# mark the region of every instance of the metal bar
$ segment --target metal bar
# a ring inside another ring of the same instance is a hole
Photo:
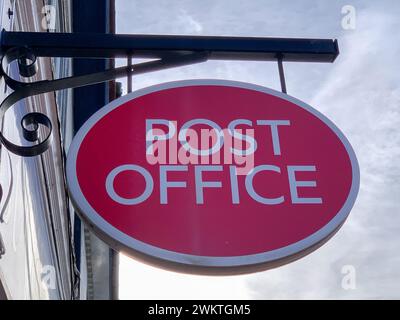
[[[103,58],[127,57],[132,53],[138,58],[164,58],[171,54],[204,51],[209,52],[209,59],[224,60],[244,60],[275,61],[278,54],[283,56],[286,61],[311,62],[333,62],[339,53],[337,40],[331,39],[272,38],[244,37],[198,36],[141,35],[111,34],[83,33],[50,33],[28,32],[12,32],[3,30],[1,34],[1,49],[3,53],[9,48],[21,46],[27,46],[38,56],[80,57]]]
[[[278,56],[277,61],[278,61],[278,65],[279,75],[281,87],[281,91],[286,94],[287,92],[285,78],[283,64],[283,60],[282,56]]]
[[[130,72],[128,72],[127,79],[127,92],[130,93],[132,92],[132,84],[133,80],[132,77],[132,73]],[[127,61],[127,66],[132,66],[132,57],[133,56],[129,55]]]
[[[25,84],[20,91],[14,91],[14,93],[20,93],[19,95],[12,98],[12,100],[9,95],[2,103],[1,106],[7,101],[7,107],[0,109],[0,118],[8,108],[8,105],[11,105],[23,98],[33,95],[70,88],[74,88],[101,83],[107,81],[113,80],[120,77],[124,77],[128,73],[135,75],[188,65],[207,61],[207,53],[198,53],[180,55],[176,57],[165,60],[159,60],[140,63],[130,66],[125,66],[98,72],[84,75],[68,77],[49,81],[45,80]]]
[[[49,81],[45,80],[34,82],[20,82],[9,77],[5,70],[4,60],[2,61],[0,74],[3,74],[6,84],[14,91],[3,100],[0,104],[0,119],[1,121],[6,111],[17,102],[28,97],[48,92],[70,88],[75,88],[99,83],[126,76],[127,73],[138,74],[187,65],[207,61],[207,52],[197,52],[195,53],[180,55],[168,59],[145,62],[130,66],[126,66],[85,75],[68,77]],[[48,132],[45,138],[36,145],[28,146],[17,145],[6,139],[0,130],[0,143],[10,151],[21,156],[27,157],[39,155],[47,150],[50,145],[52,136],[52,125],[50,119],[43,114],[34,112],[26,114],[21,120],[21,124],[24,138],[32,142],[38,141],[38,137],[34,131],[38,130],[40,124],[46,127]],[[9,62],[14,60],[19,56],[7,57],[7,55],[2,58]],[[37,126],[33,130],[25,128],[27,124],[34,124]],[[9,52],[11,55],[16,52]]]

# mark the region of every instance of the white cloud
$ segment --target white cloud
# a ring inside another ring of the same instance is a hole
[[[381,12],[374,9],[366,9],[358,12],[358,27],[339,39],[342,53],[323,85],[312,100],[312,104],[329,116],[347,135],[354,147],[360,163],[361,175],[361,187],[357,202],[346,224],[329,243],[308,257],[288,266],[252,278],[249,283],[256,298],[399,298],[400,286],[400,258],[397,253],[400,252],[400,203],[398,197],[400,193],[400,169],[398,165],[400,156],[400,132],[398,128],[400,124],[400,94],[399,75],[394,71],[400,51],[398,35],[393,34],[392,30],[400,30],[400,24],[395,15]],[[345,265],[352,265],[356,268],[357,290],[343,290],[341,286],[342,275],[341,268]],[[388,41],[389,33],[393,38]],[[267,285],[273,283],[273,288]]]
[[[335,64],[285,64],[285,68],[289,93],[311,104],[331,118],[346,135],[354,147],[360,163],[361,175],[361,186],[358,200],[348,220],[336,236],[320,249],[301,260],[274,270],[247,276],[219,278],[197,277],[157,270],[126,258],[121,258],[121,298],[259,298],[400,298],[400,169],[399,165],[400,153],[400,78],[398,58],[400,53],[400,1],[321,1],[315,0],[293,1],[209,1],[167,1],[149,1],[144,4],[139,1],[125,1],[117,0],[118,31],[122,33],[153,33],[315,37],[339,38],[341,53]],[[233,62],[212,61],[201,65],[191,66],[134,77],[134,87],[138,88],[161,82],[191,78],[225,78],[251,82],[275,88],[279,87],[276,65],[269,63]],[[357,9],[357,28],[353,31],[341,30],[341,6],[351,4]],[[357,273],[357,290],[342,290],[342,265],[354,265]]]
[[[197,34],[201,33],[203,29],[201,24],[192,17],[186,10],[182,9],[181,8],[179,16],[178,17],[178,24],[181,25],[182,29],[187,30],[187,32],[193,34]]]

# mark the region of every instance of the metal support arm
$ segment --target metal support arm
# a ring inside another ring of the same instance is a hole
[[[0,119],[3,119],[5,113],[9,108],[22,99],[32,96],[58,90],[80,87],[108,81],[121,77],[134,75],[196,63],[207,61],[207,53],[202,52],[194,53],[179,54],[173,57],[147,62],[141,63],[134,65],[115,68],[100,72],[78,76],[68,77],[61,79],[37,81],[35,82],[21,82],[10,77],[6,72],[8,65],[17,59],[20,71],[26,77],[32,77],[36,72],[36,59],[32,52],[25,48],[14,48],[6,52],[1,61],[1,73],[4,77],[6,84],[14,91],[1,102],[0,107]],[[52,127],[50,119],[44,114],[34,112],[26,114],[22,119],[21,124],[24,138],[28,141],[37,143],[36,145],[30,146],[20,146],[13,143],[6,139],[0,131],[0,141],[2,145],[15,154],[26,157],[35,156],[40,154],[47,150],[51,142],[51,135]],[[43,125],[48,129],[45,137],[40,142],[39,131],[39,125]],[[26,59],[30,60],[31,64],[26,64]]]
[[[126,58],[130,55],[140,58],[163,58],[173,55],[191,52],[209,52],[209,60],[242,60],[275,61],[278,55],[282,56],[285,61],[308,62],[333,62],[339,53],[337,40],[327,39],[279,38],[244,37],[201,36],[157,35],[100,34],[92,33],[50,33],[28,32],[11,32],[3,30],[0,39],[1,49],[5,51],[11,48],[23,46],[29,47],[36,56],[59,57],[114,58]]]
[[[63,33],[13,32],[2,30],[0,37],[0,49],[1,61],[0,72],[8,86],[14,91],[0,103],[0,120],[2,120],[6,111],[17,102],[28,97],[53,91],[90,85],[111,80],[122,77],[207,61],[208,59],[222,60],[278,61],[282,90],[286,92],[282,61],[315,62],[333,62],[339,54],[337,40],[327,39],[297,39],[241,37],[142,35]],[[106,71],[60,79],[31,82],[22,82],[7,75],[8,66],[16,60],[18,64],[20,75],[26,78],[32,77],[37,71],[36,56],[50,57],[113,58],[124,57],[151,58],[158,60],[106,70]],[[51,139],[52,123],[46,115],[34,112],[24,116],[21,121],[23,136],[27,141],[37,143],[30,146],[20,146],[10,142],[0,131],[0,143],[12,152],[21,156],[36,156],[48,149]],[[39,126],[47,127],[46,136],[40,139],[39,134]]]

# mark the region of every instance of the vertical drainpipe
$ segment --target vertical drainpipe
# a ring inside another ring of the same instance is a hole
[[[115,7],[114,0],[72,0],[72,10],[73,32],[83,32],[104,33],[115,32]],[[74,133],[76,133],[89,117],[110,101],[115,98],[115,85],[112,81],[111,83],[103,83],[85,87],[73,89],[73,121]],[[104,259],[103,262],[108,264],[109,268],[107,283],[101,284],[107,288],[108,292],[95,292],[93,297],[87,298],[112,299],[118,299],[118,254],[111,249],[107,249],[109,256],[97,256],[96,259]],[[73,59],[73,75],[78,75],[102,71],[113,66],[114,61],[103,59]],[[81,258],[81,249],[84,244],[81,241],[81,235],[83,227],[79,218],[75,215],[74,231],[75,249],[78,267],[80,266]],[[96,237],[90,236],[90,239],[96,239]],[[100,243],[97,239],[94,243]],[[97,272],[94,268],[92,272]]]
[[[119,256],[118,252],[114,251],[115,250],[110,249],[110,296],[111,300],[115,300],[119,299]],[[109,5],[109,17],[110,33],[116,33],[116,21],[115,16],[116,18],[115,5],[115,0],[109,0],[110,4]],[[109,102],[117,98],[117,88],[116,81],[110,81],[109,84]],[[114,59],[111,59],[109,67],[111,68],[115,67],[115,63]]]

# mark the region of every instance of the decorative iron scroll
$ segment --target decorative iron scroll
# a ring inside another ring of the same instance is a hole
[[[17,60],[20,75],[26,78],[29,78],[35,75],[37,71],[36,57],[30,51],[28,48],[15,48],[7,51],[5,55],[1,58],[0,70],[4,78],[6,85],[14,91],[4,99],[0,106],[0,119],[4,119],[5,112],[12,106],[19,101],[34,94],[31,87],[35,83],[29,82],[21,82],[12,78],[7,72],[11,63]],[[44,152],[49,147],[51,140],[52,125],[50,120],[46,115],[35,112],[25,114],[21,121],[21,126],[24,138],[30,142],[39,142],[35,145],[31,146],[20,146],[13,143],[6,139],[0,131],[0,141],[4,147],[16,154],[22,156],[35,156]],[[48,128],[47,133],[41,142],[39,138],[39,130],[40,124]]]
[[[37,64],[36,57],[32,51],[26,47],[10,48],[1,58],[0,71],[5,80],[6,85],[14,91],[3,100],[0,105],[0,119],[3,119],[6,111],[16,103],[21,100],[31,96],[64,89],[86,86],[108,81],[124,76],[144,73],[206,61],[208,58],[208,52],[202,52],[167,55],[162,59],[116,68],[109,69],[101,72],[52,80],[45,80],[29,82],[22,82],[11,77],[7,72],[12,62],[17,61],[20,75],[26,78],[30,78],[36,74],[37,70]],[[24,139],[30,142],[34,142],[37,144],[30,146],[22,146],[14,144],[4,137],[3,133],[0,131],[0,143],[10,151],[15,154],[25,157],[30,157],[39,155],[46,151],[49,147],[52,139],[52,125],[50,120],[46,115],[36,112],[32,112],[25,115],[20,122]],[[45,137],[40,140],[39,129],[41,125],[47,128]]]

